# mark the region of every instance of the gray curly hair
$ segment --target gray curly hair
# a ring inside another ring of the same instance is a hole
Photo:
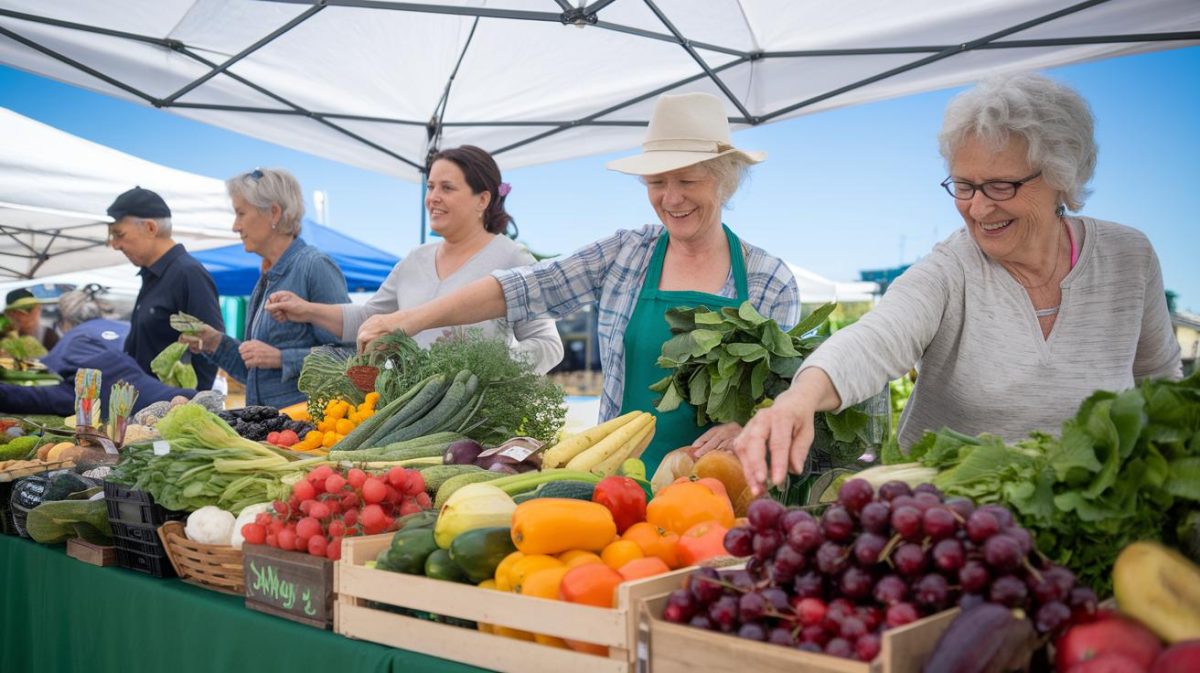
[[[975,87],[955,97],[947,108],[939,138],[939,149],[947,164],[968,135],[974,135],[1000,150],[1015,135],[1023,139],[1027,146],[1027,158],[1031,166],[1040,169],[1046,183],[1059,191],[1062,204],[1072,211],[1079,211],[1090,192],[1086,187],[1094,173],[1098,149],[1094,137],[1094,118],[1087,103],[1075,90],[1039,74],[1024,73],[997,76],[983,80]]]
[[[231,198],[237,196],[243,199],[262,212],[269,212],[272,204],[278,205],[281,210],[280,219],[275,228],[280,233],[288,235],[299,235],[305,208],[302,192],[299,183],[290,172],[280,169],[257,169],[226,180],[227,191]]]
[[[58,300],[58,310],[63,322],[73,327],[93,319],[102,318],[108,307],[95,297],[95,293],[82,289],[77,289],[62,294]]]

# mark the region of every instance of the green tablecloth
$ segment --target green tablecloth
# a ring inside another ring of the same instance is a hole
[[[452,673],[481,670],[464,664],[347,638],[244,608],[243,599],[195,587],[177,580],[161,580],[123,569],[94,567],[66,556],[64,546],[48,547],[10,536],[0,536],[0,670],[36,673],[174,673],[335,671],[361,673]]]

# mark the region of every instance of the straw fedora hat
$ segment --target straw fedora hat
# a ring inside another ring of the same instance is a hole
[[[733,147],[729,124],[720,99],[708,93],[688,93],[675,95],[662,95],[657,99],[642,148],[642,154],[615,160],[605,164],[608,169],[635,175],[654,175],[686,167],[711,159],[735,153],[751,164],[763,161],[767,153],[744,151]]]

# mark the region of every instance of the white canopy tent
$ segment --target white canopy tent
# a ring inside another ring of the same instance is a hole
[[[227,245],[238,240],[231,230],[232,213],[222,181],[165,167],[72,135],[0,107],[0,231],[0,280],[38,278],[120,265],[107,280],[119,281],[128,275],[136,288],[137,278],[121,253],[107,248],[107,208],[116,196],[137,184],[160,193],[172,210],[173,237],[192,250]]]
[[[836,281],[828,279],[810,270],[788,263],[789,268],[796,279],[800,300],[806,304],[837,302],[845,303],[852,302],[874,302],[879,296],[879,285],[873,282],[851,281]]]
[[[0,0],[0,63],[145,104],[310,153],[411,180],[419,180],[431,148],[471,143],[486,148],[509,168],[635,147],[656,96],[667,91],[708,91],[723,97],[735,128],[783,120],[811,112],[963,84],[996,72],[1043,68],[1200,42],[1200,2],[1193,0],[844,0],[439,0],[396,2],[385,0]]]

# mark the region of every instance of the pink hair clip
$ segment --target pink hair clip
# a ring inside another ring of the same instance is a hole
[[[498,187],[497,192],[500,197],[506,197],[511,191],[511,185],[506,182],[501,182]]]

